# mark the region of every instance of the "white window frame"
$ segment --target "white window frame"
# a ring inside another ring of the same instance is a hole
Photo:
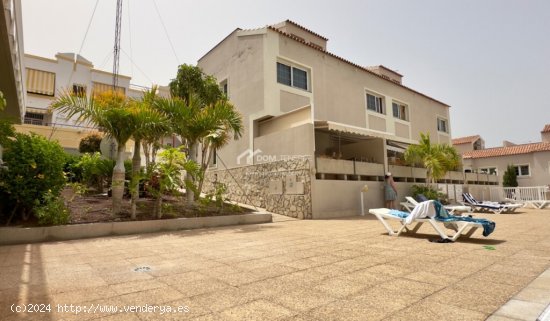
[[[516,164],[512,165],[516,168],[517,168],[517,176],[518,178],[525,177],[530,177],[531,175],[531,171],[530,164],[526,163],[527,164]],[[521,170],[522,165],[523,166],[527,166],[529,174],[523,174]]]
[[[385,97],[382,95],[375,93],[371,91],[365,91],[365,96],[364,94],[365,100],[365,106],[367,111],[375,114],[386,115],[385,101]],[[368,97],[369,95],[375,97],[375,102],[379,102],[379,103],[376,107],[375,105],[375,110],[371,109],[369,109],[368,102]]]
[[[392,103],[392,116],[396,119],[402,121],[408,122],[409,120],[409,106],[406,104],[399,101],[393,100]],[[394,105],[397,105],[398,107],[398,115],[397,117],[394,113]],[[402,118],[401,116],[402,112],[401,107],[403,107],[404,111],[404,117]]]
[[[487,174],[492,175],[498,175],[498,167],[496,166],[486,166],[478,169],[478,172],[481,173]],[[491,170],[494,169],[494,173],[492,174],[491,174]]]
[[[228,98],[230,97],[229,90],[229,83],[228,78],[226,78],[220,82],[219,85],[220,89],[226,96]],[[226,90],[224,90],[224,85],[226,88]]]
[[[445,133],[448,134],[449,132],[449,123],[447,118],[440,116],[437,117],[437,122],[436,127],[437,125],[437,131],[441,133]],[[444,131],[440,129],[440,121],[445,123],[445,129]]]
[[[311,92],[311,71],[309,68],[293,63],[287,61],[277,60],[276,63],[276,71],[275,69],[276,75],[276,79],[277,83],[285,86],[289,86],[296,89],[308,92]],[[281,64],[290,67],[290,85],[285,83],[279,82],[277,64]],[[294,85],[294,70],[296,69],[302,71],[306,73],[306,89]]]

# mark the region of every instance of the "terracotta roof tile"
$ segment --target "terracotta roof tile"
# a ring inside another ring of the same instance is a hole
[[[314,32],[309,29],[302,26],[288,19],[284,22],[292,24],[297,27],[314,35],[326,41],[329,39],[319,34]]]
[[[470,151],[463,154],[463,158],[483,158],[514,155],[525,154],[536,152],[550,151],[550,142],[541,142],[537,143],[533,143],[517,145],[506,147],[501,147]]]
[[[474,136],[469,136],[452,139],[452,145],[457,145],[469,143],[472,143],[476,141],[481,138],[479,135],[472,135]]]
[[[425,94],[419,92],[415,90],[401,84],[386,78],[372,71],[367,68],[354,63],[350,61],[325,50],[309,43],[293,35],[279,30],[271,26],[267,26],[267,28],[296,41],[328,55],[362,70],[367,72],[393,84],[399,86],[424,97],[448,107],[450,106]]]
[[[541,132],[541,133],[545,133],[550,132],[550,124],[546,124],[542,131]]]

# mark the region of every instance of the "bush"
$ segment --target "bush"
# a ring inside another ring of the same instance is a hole
[[[80,170],[82,174],[82,178],[81,182],[89,186],[94,186],[97,190],[98,193],[103,193],[103,190],[105,182],[109,182],[111,180],[113,169],[115,163],[113,160],[102,158],[100,153],[97,152],[92,154],[86,153],[81,157],[79,161],[76,165]]]
[[[49,141],[44,137],[34,134],[27,135],[27,134],[16,133],[14,140],[8,140],[4,146],[4,164],[7,168],[0,171],[0,193],[5,193],[10,202],[13,204],[13,214],[20,212],[25,220],[38,204],[44,204],[44,197],[47,192],[51,193],[54,197],[58,196],[66,181],[63,169],[65,162],[65,153],[61,146],[56,142]]]
[[[97,153],[95,152],[101,153],[100,147],[102,139],[101,135],[95,134],[90,134],[82,139],[79,144],[79,152],[82,153]]]
[[[446,194],[439,192],[433,188],[429,186],[423,185],[413,185],[412,188],[413,197],[416,199],[419,194],[423,194],[427,198],[431,200],[437,200],[444,204],[448,204],[448,198]]]
[[[516,169],[513,165],[508,165],[506,170],[503,175],[503,187],[517,187],[518,185],[517,178]]]
[[[65,154],[65,163],[63,168],[67,181],[71,183],[77,183],[82,182],[82,171],[78,164],[80,160],[80,156],[73,155],[69,154]]]
[[[70,216],[69,211],[60,197],[55,197],[52,193],[48,191],[44,196],[43,200],[43,204],[37,204],[34,210],[35,215],[38,219],[39,225],[60,225],[68,223]]]

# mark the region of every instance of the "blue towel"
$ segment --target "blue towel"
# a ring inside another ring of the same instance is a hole
[[[397,210],[391,209],[393,210],[390,210],[389,214],[394,216],[402,218],[406,218],[410,213]]]
[[[496,226],[495,222],[484,219],[468,217],[456,216],[449,214],[442,204],[438,201],[434,201],[434,206],[436,211],[436,215],[435,219],[442,222],[455,222],[459,221],[468,222],[480,223],[483,227],[483,236],[487,237],[489,235],[493,232]]]

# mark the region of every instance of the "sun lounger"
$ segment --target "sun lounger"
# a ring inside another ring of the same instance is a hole
[[[444,205],[445,209],[451,214],[467,212],[471,211],[471,209],[469,206],[461,205]],[[406,197],[406,202],[402,202],[400,203],[404,209],[408,212],[412,212],[412,211],[418,203],[413,197],[409,196]]]
[[[463,193],[463,204],[471,207],[475,211],[488,211],[492,212],[496,214],[500,214],[504,212],[514,212],[518,208],[522,207],[522,204],[513,204],[509,203],[505,204],[501,204],[496,202],[480,202],[475,199],[470,193]]]
[[[493,231],[495,226],[494,222],[482,219],[476,219],[468,217],[460,217],[447,214],[445,217],[439,213],[442,211],[446,212],[444,209],[434,210],[433,213],[422,213],[425,215],[434,215],[432,216],[417,217],[411,220],[411,216],[419,213],[409,213],[401,211],[384,208],[379,208],[375,209],[370,209],[369,213],[375,216],[387,230],[389,235],[398,236],[404,232],[416,233],[423,223],[429,223],[434,229],[439,236],[443,239],[449,239],[454,241],[461,236],[470,237],[478,228],[482,228],[484,236],[488,236]],[[442,224],[456,223],[458,227],[455,233],[451,235],[447,234]],[[398,229],[394,229],[389,221],[398,221],[401,225]],[[430,207],[436,204],[440,207],[442,205],[435,201],[428,201]],[[414,223],[413,229],[408,227]]]

